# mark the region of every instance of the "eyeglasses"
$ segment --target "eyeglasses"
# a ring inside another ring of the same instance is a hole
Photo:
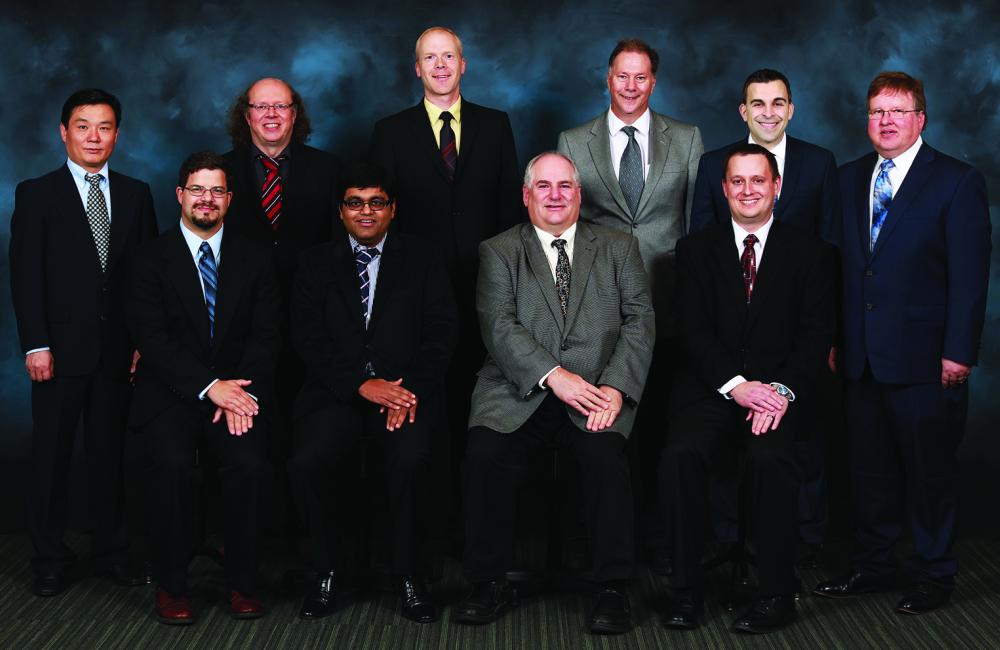
[[[909,110],[903,109],[873,109],[867,111],[867,113],[869,120],[881,120],[883,116],[887,114],[895,120],[903,119],[908,113],[924,112],[920,109],[913,109]]]
[[[366,204],[373,212],[380,211],[392,203],[392,200],[379,197],[374,197],[367,201],[354,197],[342,201],[343,205],[352,211],[361,211]]]
[[[255,112],[259,114],[269,113],[272,108],[277,113],[286,113],[292,109],[295,105],[294,103],[277,103],[273,104],[259,103],[255,104],[253,103],[248,103],[248,107]]]
[[[219,198],[226,196],[229,192],[226,187],[218,186],[208,188],[198,185],[187,187],[182,188],[195,197],[202,197],[207,191],[214,197]]]

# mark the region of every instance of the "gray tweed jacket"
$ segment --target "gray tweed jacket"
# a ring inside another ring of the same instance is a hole
[[[651,359],[655,336],[654,314],[645,273],[636,238],[609,228],[579,222],[574,246],[568,308],[565,323],[561,313],[552,274],[538,238],[531,223],[523,223],[479,244],[480,265],[477,290],[477,307],[483,341],[489,353],[473,392],[469,426],[483,426],[504,433],[512,432],[525,423],[547,394],[537,386],[542,376],[558,364],[595,385],[607,384],[620,390],[626,398],[623,410],[610,430],[629,436]],[[586,419],[570,407],[566,408],[577,427],[585,430]]]

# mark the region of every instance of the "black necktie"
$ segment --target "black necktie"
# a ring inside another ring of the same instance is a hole
[[[744,248],[741,258],[741,262],[743,269],[743,274],[747,304],[750,302],[756,279],[756,255],[754,247],[758,240],[754,234],[750,234],[743,240]]]

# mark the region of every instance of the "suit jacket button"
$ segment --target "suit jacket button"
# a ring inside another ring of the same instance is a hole
[[[560,347],[561,351],[566,351],[570,349],[570,346],[567,344],[563,343]]]
[[[865,277],[872,277],[873,275],[873,271],[870,269],[866,269],[865,273]]]
[[[874,306],[872,303],[867,303],[865,306],[866,311],[870,311],[873,310]]]

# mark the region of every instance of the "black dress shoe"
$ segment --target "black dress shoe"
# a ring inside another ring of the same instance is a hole
[[[483,624],[492,622],[517,605],[517,592],[505,581],[489,581],[476,583],[467,599],[455,607],[452,618],[455,622],[470,624]]]
[[[119,586],[130,587],[145,585],[150,583],[151,579],[145,574],[147,572],[132,569],[129,565],[122,563],[116,563],[111,565],[104,570],[99,572],[98,575],[108,578],[115,584]]]
[[[913,589],[904,595],[895,607],[898,613],[919,615],[930,612],[943,606],[949,601],[953,588],[928,582],[922,581],[914,585]]]
[[[53,574],[35,575],[32,590],[35,595],[42,597],[52,597],[57,595],[63,591],[66,585],[64,577],[60,574],[54,573]]]
[[[336,589],[334,572],[321,573],[306,592],[298,617],[305,619],[315,619],[324,617],[333,613],[336,608]]]
[[[403,576],[399,582],[399,587],[401,603],[401,613],[403,617],[418,623],[431,623],[438,619],[438,610],[429,597],[426,586],[423,580],[414,576]]]
[[[700,620],[704,611],[702,595],[693,589],[675,590],[674,597],[667,609],[663,621],[663,625],[668,628],[686,630],[696,629],[700,624]]]
[[[757,634],[768,633],[780,629],[795,621],[797,617],[794,595],[781,595],[758,599],[733,622],[732,631]]]
[[[626,632],[631,628],[630,604],[626,588],[608,586],[601,589],[598,593],[588,622],[588,626],[591,632],[606,634],[618,634]]]
[[[890,574],[866,574],[858,570],[831,580],[818,583],[812,592],[817,595],[834,598],[845,598],[862,594],[888,590],[894,587],[894,577]]]

